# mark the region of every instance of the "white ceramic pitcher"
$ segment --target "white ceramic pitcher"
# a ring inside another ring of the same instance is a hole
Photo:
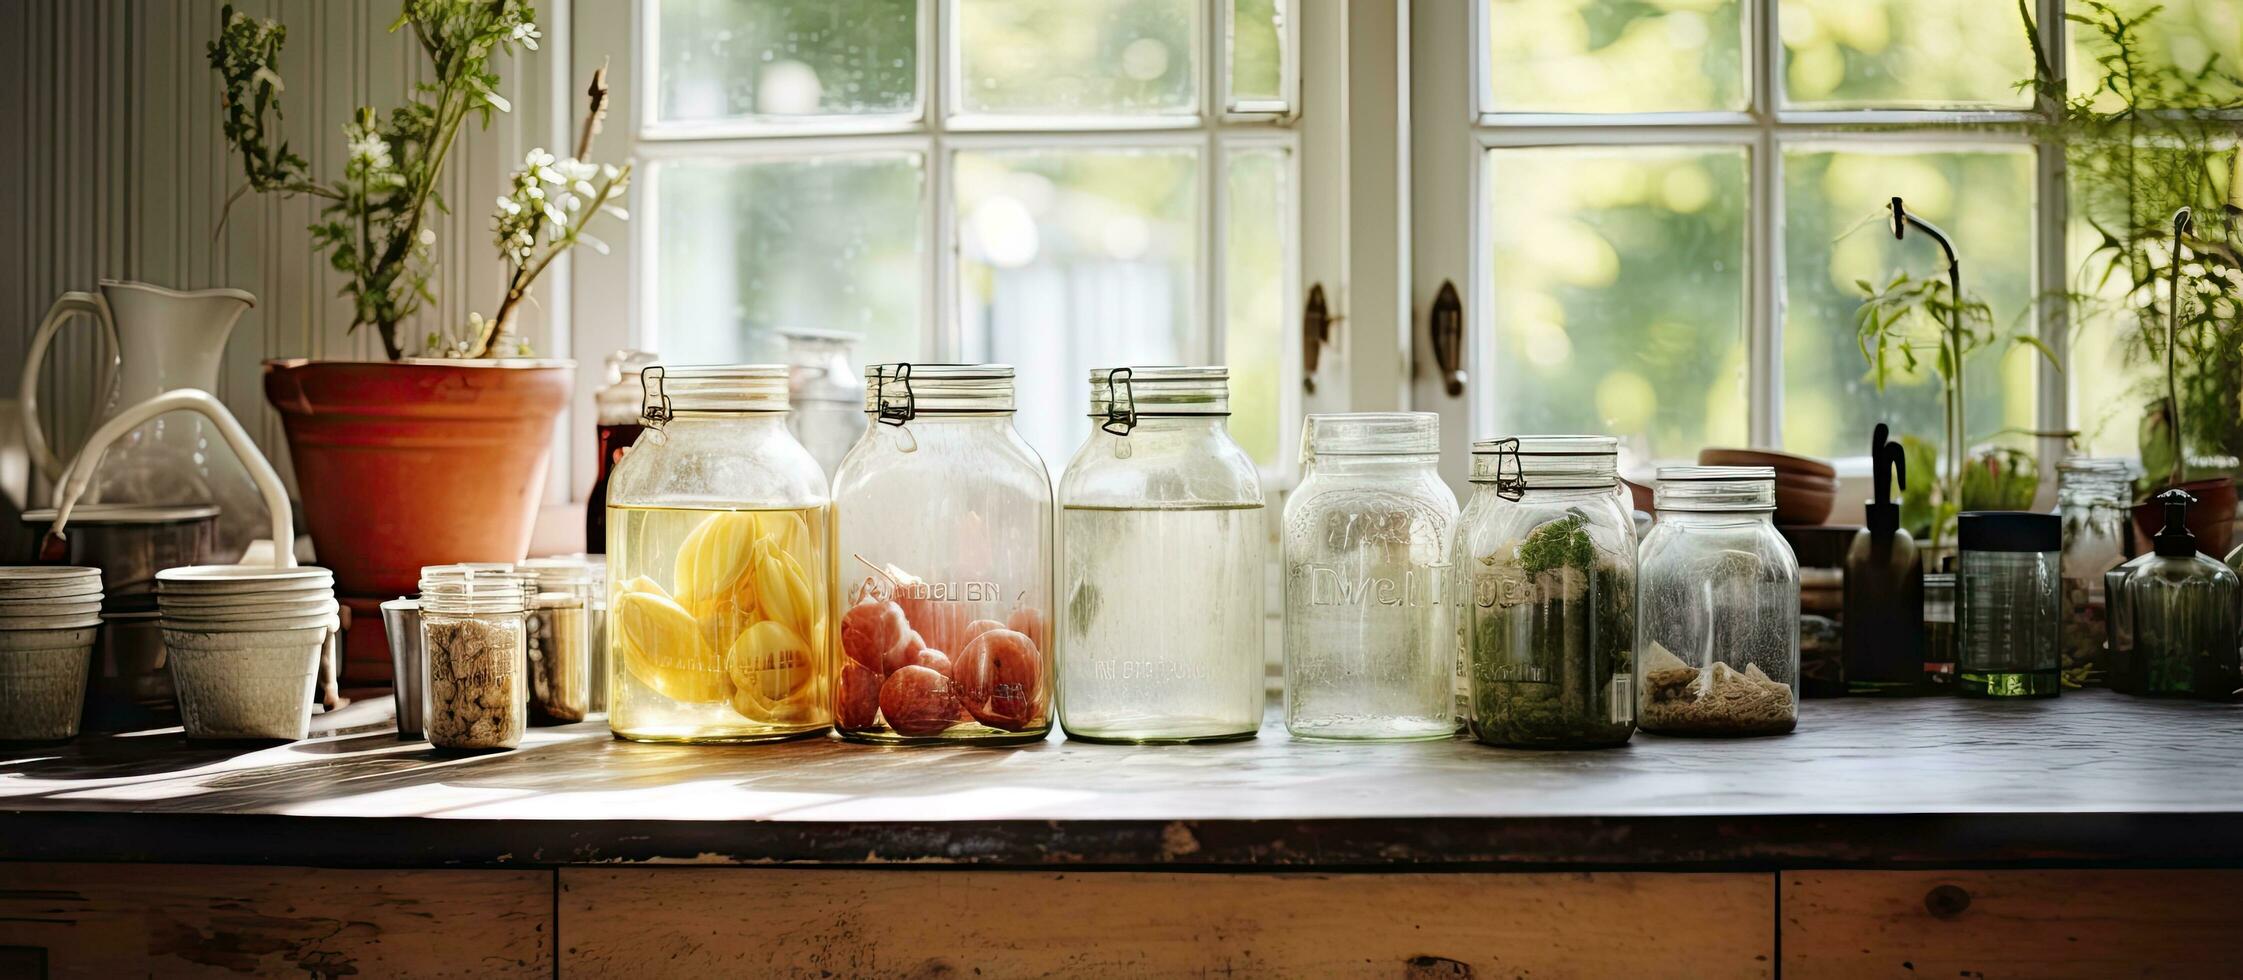
[[[70,291],[58,298],[34,334],[23,366],[18,395],[26,445],[41,480],[56,480],[67,468],[41,428],[38,411],[38,383],[48,346],[72,313],[88,313],[107,335],[114,355],[98,366],[91,426],[98,427],[126,409],[177,389],[217,390],[226,340],[242,313],[254,306],[254,296],[239,289],[176,290],[139,282],[103,279],[97,293]],[[267,509],[242,461],[221,446],[222,438],[205,416],[190,412],[172,412],[138,426],[105,455],[93,480],[89,502],[128,504],[216,504],[220,510],[213,560],[229,563],[266,531]]]

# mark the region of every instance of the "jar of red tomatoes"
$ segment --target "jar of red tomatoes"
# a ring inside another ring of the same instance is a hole
[[[1046,466],[1013,427],[1013,370],[1011,366],[895,363],[866,368],[866,410],[872,421],[835,474],[836,544],[848,586],[839,618],[843,658],[836,690],[836,728],[845,739],[892,744],[949,742],[1012,743],[1043,740],[1052,725],[1053,493]]]

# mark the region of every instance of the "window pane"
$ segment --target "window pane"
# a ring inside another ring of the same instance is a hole
[[[2243,100],[2243,87],[2231,79],[2243,73],[2243,4],[2233,0],[2107,0],[2107,5],[2125,19],[2141,71],[2162,72],[2169,70],[2193,77],[2209,63],[2228,78],[2210,77],[2192,86],[2196,92],[2178,97],[2154,97],[2148,82],[2141,103],[2153,107],[2184,107],[2231,106]],[[2070,14],[2090,18],[2092,23],[2070,23],[2069,90],[2074,97],[2093,96],[2098,110],[2115,111],[2124,105],[2118,94],[2097,91],[2109,72],[2099,66],[2099,60],[2116,52],[2104,31],[2116,23],[2080,0],[2071,0]],[[2154,6],[2163,8],[2144,20]]]
[[[2235,219],[2223,218],[2222,207],[2243,177],[2234,143],[2225,139],[2188,148],[2162,139],[2129,148],[2122,141],[2074,144],[2069,169],[2069,286],[2080,299],[2073,304],[2072,364],[2094,366],[2070,372],[2071,420],[2083,447],[2097,454],[2139,458],[2139,425],[2147,408],[2164,395],[2163,339],[2171,293],[2171,215],[2184,204],[2195,209],[2197,239],[2217,243]],[[2234,278],[2234,259],[2221,260],[2214,251],[2191,251],[2184,262],[2180,371],[2184,422],[2192,457],[2243,457],[2243,416],[2236,413],[2236,379],[2243,374],[2243,348],[2233,342],[2233,325],[2243,321],[2243,282]],[[2128,164],[2141,176],[2129,196]]]
[[[1232,149],[1227,153],[1225,230],[1223,259],[1225,322],[1224,359],[1230,368],[1231,436],[1258,462],[1268,468],[1280,464],[1285,295],[1284,259],[1291,180],[1288,151],[1281,148]]]
[[[1633,112],[1742,110],[1748,107],[1749,91],[1745,72],[1743,2],[1724,0],[1487,0],[1491,110],[1532,112]]]
[[[1118,365],[1194,363],[1207,355],[1197,313],[1198,152],[1190,148],[1154,150],[1096,149],[1073,150],[959,151],[955,159],[959,318],[963,358],[1016,365],[1017,428],[1055,470],[1062,468],[1089,431],[1087,376],[1091,369]]]
[[[1194,0],[956,0],[958,104],[965,113],[1130,116],[1195,113],[1197,103],[1195,40],[1200,7]]]
[[[659,0],[658,113],[663,122],[738,117],[786,117],[911,112],[917,107],[917,0],[823,0],[809,3],[784,0]]]
[[[2032,79],[2033,64],[2027,26],[2015,3],[1984,0],[1780,0],[1779,31],[1785,54],[1783,82],[1788,106],[1816,108],[1994,106],[2019,108],[2031,105],[2030,93],[2018,91],[2015,84]]]
[[[1283,64],[1286,57],[1284,24],[1288,11],[1286,0],[1233,0],[1229,42],[1230,72],[1229,107],[1234,110],[1245,108],[1262,109],[1283,107],[1286,99],[1283,83]]]
[[[1746,442],[1746,153],[1738,148],[1495,149],[1488,154],[1493,269],[1495,433],[1608,433],[1622,438],[1624,451],[1637,459],[1690,459],[1702,445]]]
[[[780,329],[804,327],[861,333],[860,363],[919,357],[923,268],[921,156],[908,153],[775,161],[685,161],[657,163],[653,182],[658,233],[641,239],[655,243],[656,338],[659,351],[678,363],[723,363],[777,359]]]
[[[1873,425],[1887,421],[1896,433],[1940,444],[1944,415],[1942,390],[1932,370],[1937,328],[1922,320],[1915,324],[1927,346],[1913,372],[1893,358],[1884,392],[1880,393],[1857,340],[1855,317],[1864,295],[1857,281],[1883,286],[1898,272],[1944,279],[1945,265],[1938,244],[1926,236],[1896,241],[1882,220],[1889,197],[1903,196],[1909,210],[1947,232],[1961,259],[1964,292],[1990,304],[1994,331],[2003,336],[2034,331],[2034,156],[2027,147],[1953,152],[1824,148],[1798,147],[1785,153],[1784,445],[1790,451],[1828,457],[1866,456]],[[1964,378],[1970,436],[1976,442],[2035,425],[2037,352],[1999,342],[1968,357]]]

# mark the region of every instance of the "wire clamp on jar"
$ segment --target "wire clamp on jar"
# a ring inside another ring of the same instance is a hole
[[[644,397],[641,414],[643,420],[658,429],[675,415],[672,404],[664,389],[665,369],[661,364],[646,366],[641,374]]]
[[[1110,434],[1126,437],[1138,423],[1138,413],[1135,405],[1132,368],[1123,367],[1110,370],[1106,380],[1109,398],[1105,421],[1101,426],[1102,430]]]
[[[1504,500],[1515,502],[1522,500],[1527,489],[1527,483],[1523,471],[1523,463],[1520,457],[1520,441],[1516,436],[1498,440],[1494,448],[1497,461],[1494,485],[1496,494]]]
[[[893,380],[902,385],[902,401],[892,403],[888,397],[888,386],[891,379],[885,366],[875,366],[874,373],[876,392],[876,418],[881,424],[899,427],[913,420],[917,413],[915,395],[910,382],[911,366],[909,362],[897,363]]]

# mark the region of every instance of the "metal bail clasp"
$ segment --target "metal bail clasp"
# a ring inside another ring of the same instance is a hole
[[[1105,421],[1100,428],[1107,433],[1126,437],[1138,423],[1138,416],[1134,402],[1133,373],[1132,369],[1125,367],[1110,370],[1107,380],[1109,402]]]
[[[1515,502],[1523,498],[1527,485],[1523,472],[1523,462],[1519,456],[1520,444],[1518,437],[1500,439],[1496,445],[1496,471],[1494,484],[1497,495],[1503,499]]]
[[[915,394],[910,383],[911,364],[907,362],[900,362],[892,379],[902,385],[902,401],[890,402],[888,395],[889,378],[884,367],[875,367],[876,399],[876,418],[882,424],[899,427],[916,418]]]
[[[658,428],[675,416],[671,401],[666,394],[664,383],[666,373],[663,365],[649,365],[642,370],[642,418]]]

